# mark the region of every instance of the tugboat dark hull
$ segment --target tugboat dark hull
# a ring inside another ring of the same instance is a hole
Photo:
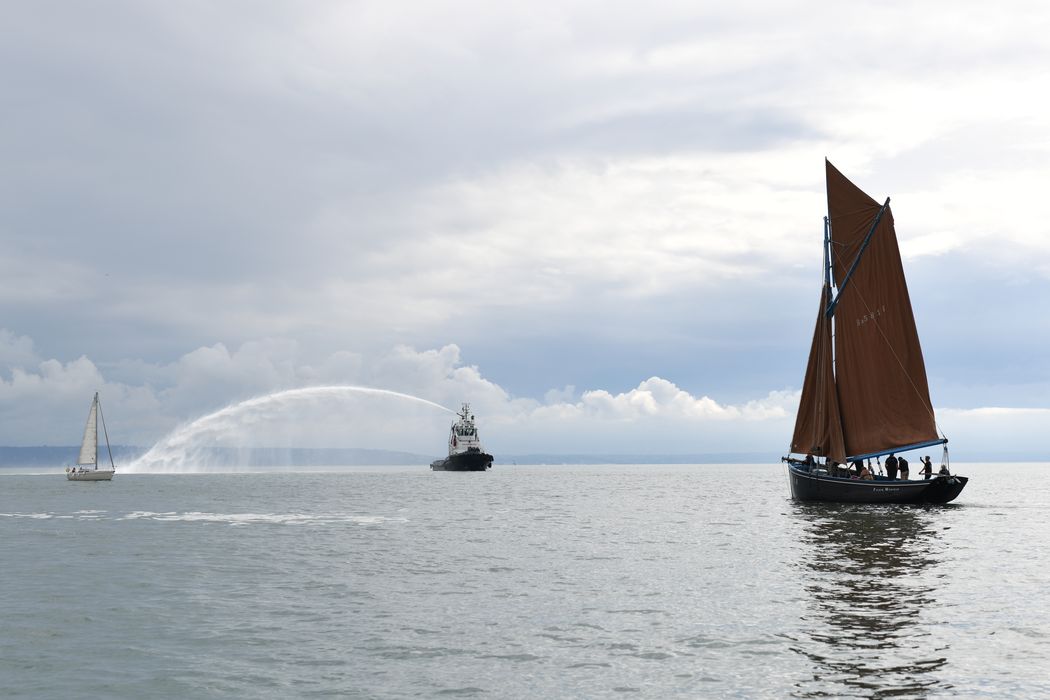
[[[941,504],[951,502],[960,494],[968,481],[968,477],[939,475],[927,480],[892,480],[877,476],[873,481],[830,476],[821,470],[809,471],[801,464],[791,459],[788,463],[788,478],[792,496],[795,500],[849,503],[928,503]]]
[[[437,460],[431,463],[431,469],[437,471],[485,471],[490,468],[493,460],[493,455],[478,451],[454,454],[445,459]]]

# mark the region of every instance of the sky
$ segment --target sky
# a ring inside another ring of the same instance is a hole
[[[100,391],[113,442],[149,446],[179,426],[237,401],[299,387],[353,385],[409,393],[451,408],[470,400],[487,446],[494,453],[670,454],[768,451],[775,460],[788,446],[820,292],[825,156],[876,200],[890,195],[938,420],[958,459],[979,452],[1042,454],[1041,432],[1050,416],[1049,225],[1043,208],[1050,171],[1050,7],[1034,2],[725,3],[471,2],[54,2],[6,3],[0,13],[0,156],[0,445],[76,444],[94,391]],[[281,433],[258,431],[244,440],[442,452],[449,415],[392,400],[356,397],[339,405],[288,406]]]

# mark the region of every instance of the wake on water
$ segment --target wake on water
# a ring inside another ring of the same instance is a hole
[[[168,472],[186,472],[203,471],[206,461],[203,457],[207,450],[231,434],[287,415],[288,410],[297,404],[314,403],[323,400],[342,400],[365,396],[390,398],[413,402],[449,413],[454,412],[434,402],[412,395],[389,390],[356,386],[341,385],[302,388],[282,391],[232,404],[178,428],[151,447],[148,451],[120,470],[127,473]]]

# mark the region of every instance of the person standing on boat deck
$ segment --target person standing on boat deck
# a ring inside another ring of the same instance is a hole
[[[921,473],[923,473],[925,481],[931,478],[933,471],[933,469],[930,457],[928,455],[922,458],[922,462],[924,466],[921,470]]]
[[[941,475],[946,476],[950,476],[950,472],[947,465],[943,463],[940,467],[938,474]]]
[[[908,462],[906,458],[902,456],[902,457],[898,459],[898,464],[900,476],[900,479],[905,480],[909,480],[909,466]]]
[[[893,480],[897,479],[898,465],[898,459],[891,453],[886,462],[885,467],[887,478]]]

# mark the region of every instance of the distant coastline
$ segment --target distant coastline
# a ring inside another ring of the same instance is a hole
[[[436,456],[389,450],[356,448],[244,448],[211,447],[202,449],[195,454],[204,464],[212,466],[406,466],[419,464],[428,465]],[[546,453],[497,455],[494,464],[575,465],[624,464],[726,464],[764,463],[778,456],[770,453],[749,452],[745,453],[714,453],[671,455],[578,454]],[[65,466],[73,463],[77,455],[77,446],[48,446],[8,447],[0,446],[0,468],[15,467]],[[144,454],[148,447],[120,445],[113,447],[114,461],[126,463]]]
[[[76,461],[80,446],[0,446],[0,468],[14,467],[67,466],[72,464]],[[135,458],[144,452],[143,448],[121,445],[113,445],[112,449],[114,460],[123,462]]]
[[[199,450],[195,455],[206,466],[235,466],[258,467],[288,466],[297,467],[356,466],[397,466],[428,465],[436,456],[391,450],[356,448],[213,448]],[[749,464],[778,463],[779,453],[774,450],[769,452],[720,452],[668,455],[545,453],[496,455],[494,465],[572,465],[681,464]],[[74,446],[0,446],[0,468],[63,467],[72,464],[76,459],[78,448]],[[958,462],[1050,462],[1047,456],[1024,452],[976,452],[967,454]],[[144,454],[147,449],[140,446],[114,445],[113,456],[118,465],[124,464]]]

